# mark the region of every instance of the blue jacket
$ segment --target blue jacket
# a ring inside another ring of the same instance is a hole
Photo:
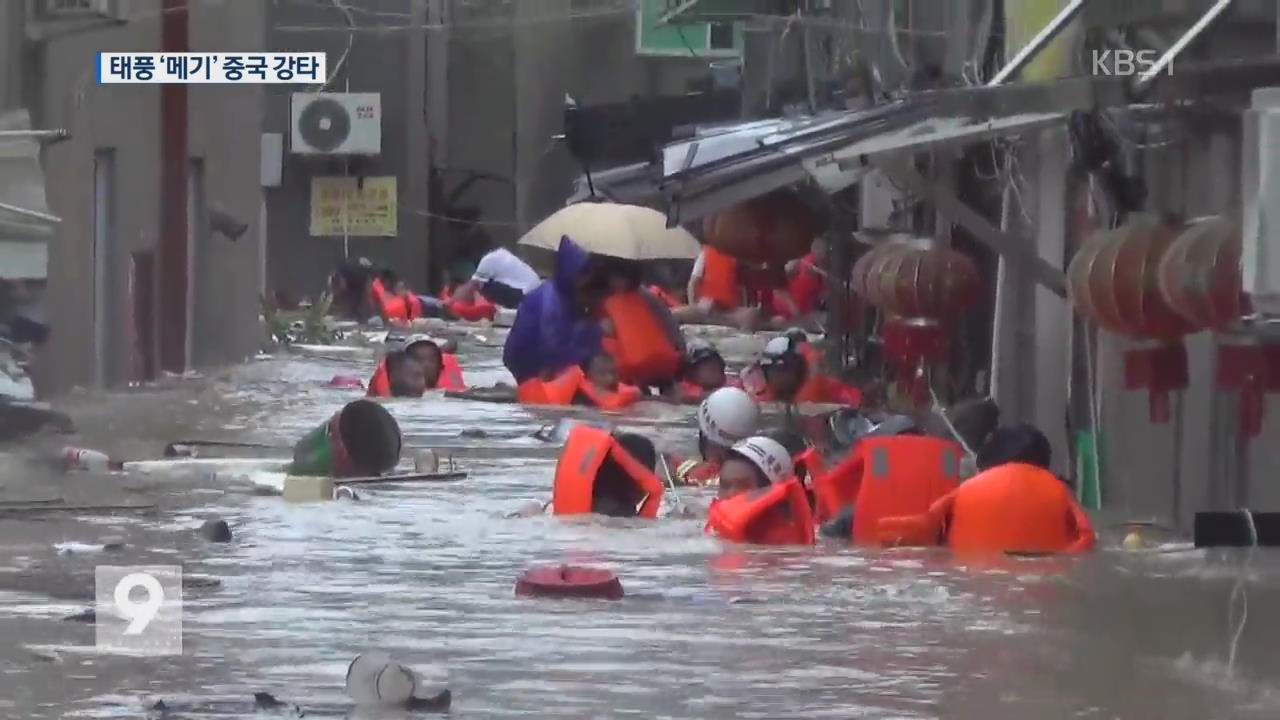
[[[600,351],[602,344],[602,331],[598,322],[584,314],[573,301],[575,281],[587,266],[591,255],[566,237],[562,237],[556,256],[554,275],[524,297],[517,310],[517,315],[504,346],[503,362],[518,383],[539,376],[544,371],[557,373],[568,367],[578,365]]]

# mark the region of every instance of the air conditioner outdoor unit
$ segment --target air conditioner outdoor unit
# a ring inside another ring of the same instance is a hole
[[[1280,315],[1280,88],[1261,88],[1254,91],[1251,108],[1243,113],[1242,192],[1243,201],[1242,258],[1243,290],[1250,295],[1256,310],[1263,315]]]
[[[379,93],[293,93],[291,97],[291,118],[290,151],[295,154],[318,155],[379,155],[381,148],[381,110]]]

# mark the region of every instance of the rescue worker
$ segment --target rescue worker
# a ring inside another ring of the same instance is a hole
[[[729,541],[762,544],[813,544],[814,528],[810,505],[803,486],[795,477],[790,453],[782,444],[769,437],[753,436],[734,444],[726,454],[721,470],[721,479],[716,499],[710,508],[706,531]]]
[[[438,389],[458,391],[466,389],[464,378],[455,354],[445,353],[441,347],[428,336],[419,334],[407,337],[400,348],[422,363],[427,390]]]
[[[814,484],[818,522],[823,523],[822,534],[829,537],[841,537],[858,543],[873,544],[879,541],[879,518],[923,512],[936,500],[955,488],[960,481],[963,449],[954,441],[926,435],[909,416],[895,415],[886,418],[856,440],[851,452],[843,461],[816,479]]]
[[[756,399],[762,402],[779,402],[788,404],[809,403],[836,403],[851,407],[858,407],[861,402],[861,394],[857,389],[824,374],[806,358],[795,338],[780,336],[772,339],[767,343],[758,362],[763,378],[763,385],[756,389]]]
[[[673,461],[671,465],[676,468],[674,480],[685,485],[717,485],[721,465],[727,452],[732,445],[757,432],[760,422],[760,411],[757,403],[743,390],[736,388],[722,388],[711,393],[700,405],[697,416],[699,429],[698,444],[700,460]]]
[[[423,364],[413,356],[403,350],[396,350],[387,354],[380,362],[378,367],[370,381],[367,393],[368,397],[421,397],[427,389]]]
[[[556,515],[594,513],[615,517],[656,517],[665,487],[653,472],[657,455],[652,442],[642,436],[626,433],[614,435],[605,430],[588,425],[578,425],[571,430],[556,466],[551,511]]]
[[[621,379],[627,383],[642,387],[654,386],[667,390],[672,388],[676,380],[685,346],[679,325],[667,305],[641,287],[641,267],[638,262],[606,257],[600,264],[606,282],[607,294],[601,306],[603,346],[617,361]]]
[[[945,545],[959,554],[1013,553],[1027,554],[1078,553],[1093,549],[1097,539],[1087,515],[1081,509],[1067,485],[1050,471],[1051,445],[1042,432],[1026,424],[996,429],[978,454],[979,473],[936,501],[922,514],[883,518],[879,522],[879,540],[886,545]]]
[[[700,402],[713,392],[730,384],[726,373],[727,367],[723,356],[709,343],[704,341],[699,343],[689,342],[682,366],[680,380],[676,387],[679,401],[689,403]]]

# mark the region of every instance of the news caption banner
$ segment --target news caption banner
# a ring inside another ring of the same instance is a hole
[[[139,656],[182,655],[182,566],[99,566],[95,567],[95,648],[100,653]]]
[[[97,55],[97,76],[99,84],[267,84],[324,83],[327,77],[326,56],[323,52],[289,53],[144,53],[140,52],[118,53],[102,52]]]

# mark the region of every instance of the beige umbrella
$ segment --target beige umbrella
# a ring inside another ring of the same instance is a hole
[[[649,208],[624,204],[584,202],[567,206],[543,220],[520,239],[519,245],[557,251],[562,236],[567,236],[584,249],[592,253],[631,260],[676,260],[696,258],[701,248],[695,237],[683,228],[666,228],[666,215]]]

